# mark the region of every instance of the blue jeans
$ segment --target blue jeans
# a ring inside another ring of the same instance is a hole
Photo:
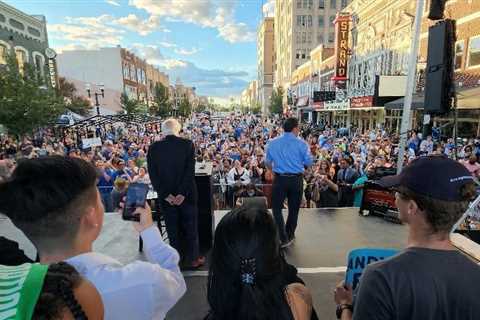
[[[100,193],[102,202],[104,207],[105,212],[113,212],[114,208],[113,207],[113,203],[112,199],[111,192],[106,193],[105,191],[104,193]]]

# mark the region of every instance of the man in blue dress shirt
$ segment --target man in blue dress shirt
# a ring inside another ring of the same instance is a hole
[[[295,230],[297,225],[298,215],[303,193],[303,174],[305,167],[310,166],[313,162],[309,147],[306,142],[298,137],[300,130],[297,118],[287,118],[283,124],[284,134],[270,141],[267,146],[266,151],[266,162],[267,166],[271,167],[275,175],[273,183],[272,198],[272,204],[274,217],[278,227],[282,247],[287,247],[292,243],[295,237]],[[288,200],[288,217],[285,225],[282,213],[283,204],[286,197]]]

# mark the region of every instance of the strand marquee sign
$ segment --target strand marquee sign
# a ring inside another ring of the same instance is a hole
[[[348,56],[349,52],[348,41],[350,25],[351,18],[349,14],[345,14],[339,13],[336,18],[334,22],[335,26],[335,54],[336,60],[334,81],[346,81],[348,73]]]

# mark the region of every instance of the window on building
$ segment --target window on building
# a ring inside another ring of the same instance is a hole
[[[16,49],[15,51],[17,62],[19,69],[20,73],[23,74],[24,72],[25,66],[27,62],[27,54],[24,50],[20,49]]]
[[[301,50],[297,50],[296,55],[296,59],[300,59],[301,55]]]
[[[319,16],[318,17],[318,27],[322,29],[324,28],[324,17],[325,16],[321,15]]]
[[[336,11],[337,0],[330,0],[330,7],[331,9],[335,9]]]
[[[336,15],[330,15],[329,20],[330,26],[333,24],[336,17]]]
[[[313,0],[309,0],[308,7],[308,9],[312,9],[313,7]]]
[[[310,44],[312,43],[312,34],[313,33],[309,32],[307,34],[307,43]]]
[[[468,61],[468,65],[469,67],[478,66],[480,65],[480,37],[476,37],[474,38],[470,38],[469,44]]]
[[[303,0],[303,8],[307,8],[308,6],[308,0]]]
[[[306,36],[307,33],[306,32],[302,32],[302,43],[306,43],[306,42],[307,34]]]
[[[6,60],[8,49],[6,45],[0,43],[0,64],[6,64],[7,62]]]
[[[318,8],[320,9],[324,9],[325,7],[325,0],[319,0],[319,4]]]
[[[464,52],[464,42],[462,39],[461,41],[457,41],[455,47],[455,69],[461,69],[462,67],[463,58]]]
[[[297,9],[301,9],[302,7],[302,0],[297,0]]]
[[[301,36],[300,33],[296,33],[296,43],[299,44],[301,40]]]
[[[324,41],[323,34],[317,34],[317,44],[323,44]]]
[[[332,32],[330,32],[328,36],[328,42],[333,43],[334,41],[334,33]]]
[[[342,9],[346,7],[348,3],[348,1],[346,0],[341,0],[341,7]]]
[[[302,26],[302,16],[301,15],[297,15],[297,26]]]
[[[34,58],[35,69],[38,79],[39,79],[43,80],[44,72],[44,60],[42,56],[38,54],[36,54]]]

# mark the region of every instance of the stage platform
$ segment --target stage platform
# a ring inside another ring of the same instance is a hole
[[[390,248],[403,248],[406,242],[406,227],[383,220],[377,217],[363,217],[358,215],[358,209],[347,208],[343,209],[301,209],[295,243],[285,251],[287,260],[298,268],[301,276],[312,291],[316,310],[322,319],[335,319],[335,308],[332,291],[336,284],[343,279],[346,266],[346,257],[349,251],[355,248],[367,247]],[[101,252],[113,257],[124,263],[139,259],[144,259],[143,254],[138,253],[138,241],[134,229],[128,222],[122,221],[118,214],[106,214],[104,228],[100,237],[95,243],[94,247],[95,251]],[[203,319],[208,310],[206,295],[207,267],[202,270],[184,273],[188,288],[186,294],[168,315],[167,320],[192,320]],[[12,239],[19,241],[23,249],[31,256],[35,255],[33,246],[6,220],[0,220],[0,226],[1,234]],[[226,212],[219,211],[214,213],[216,224]]]

